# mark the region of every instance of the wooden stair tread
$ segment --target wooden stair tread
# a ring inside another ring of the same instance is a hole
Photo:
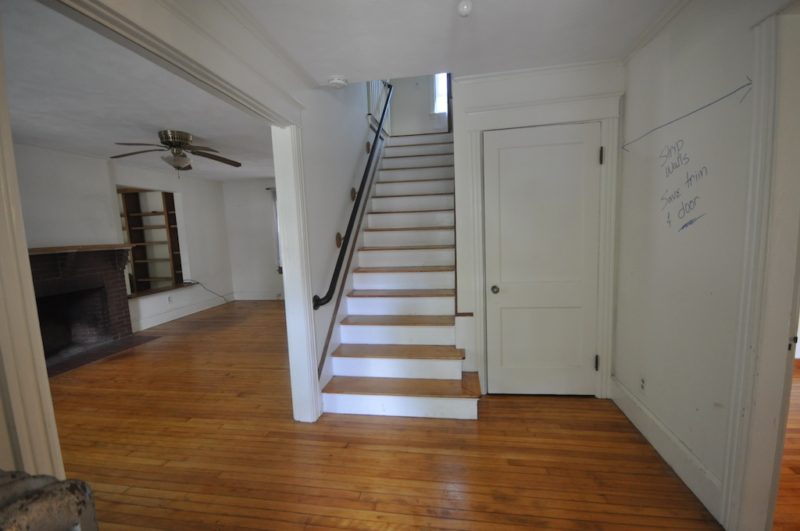
[[[455,154],[452,152],[448,152],[446,153],[432,153],[420,154],[404,155],[384,156],[383,159],[392,159],[405,158],[418,157],[441,156],[452,156]],[[406,147],[404,146],[393,146],[396,147]],[[387,147],[392,147],[391,145]]]
[[[361,251],[382,251],[405,250],[427,250],[450,249],[455,249],[455,245],[412,245],[408,246],[365,246],[358,249]]]
[[[375,358],[408,359],[464,360],[464,350],[449,346],[425,345],[362,344],[341,344],[331,356],[346,358]]]
[[[410,179],[387,181],[377,181],[376,184],[385,184],[408,183],[433,182],[440,181],[455,181],[454,177],[447,177],[445,178],[436,178],[414,179]]]
[[[394,145],[396,146],[387,145],[387,148],[401,148],[415,146],[427,146],[438,145],[453,144],[453,141],[448,141],[444,142],[432,142],[426,143],[410,144]],[[416,135],[411,135],[414,136]]]
[[[415,210],[393,211],[371,211],[367,214],[396,214],[419,213],[442,212],[454,212],[455,209],[433,209]]]
[[[439,272],[455,272],[455,266],[385,266],[383,267],[358,267],[353,271],[357,273],[416,273]]]
[[[455,194],[452,192],[438,192],[434,193],[423,193],[407,194],[385,195],[375,195],[371,198],[376,199],[396,198],[411,197],[416,197],[439,196],[452,196]]]
[[[444,168],[453,167],[455,164],[447,164],[445,165],[441,165],[419,166],[413,167],[391,168],[380,168],[379,172],[380,171],[387,171],[410,170],[421,169],[440,168]]]
[[[416,227],[385,228],[367,228],[363,230],[366,232],[386,232],[409,231],[424,231],[447,230],[454,230],[456,226],[450,225],[445,226],[438,226]]]
[[[322,392],[332,394],[345,394],[403,396],[441,398],[480,398],[480,387],[477,373],[462,373],[462,380],[407,379],[356,377],[334,376]]]
[[[357,289],[349,292],[347,297],[356,297],[401,298],[410,297],[408,298],[419,297],[455,297],[455,289]]]
[[[340,323],[344,325],[369,326],[454,326],[455,322],[455,316],[451,315],[348,315]]]
[[[449,131],[434,131],[432,132],[414,133],[398,134],[394,134],[390,135],[390,138],[399,137],[413,137],[420,136],[443,135],[450,135],[453,133]]]

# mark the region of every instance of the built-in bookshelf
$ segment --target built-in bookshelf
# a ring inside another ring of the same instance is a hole
[[[130,295],[135,296],[164,290],[185,285],[183,276],[176,210],[174,194],[169,192],[131,188],[119,188],[118,192],[122,227],[126,242],[131,245],[129,260],[126,270]]]

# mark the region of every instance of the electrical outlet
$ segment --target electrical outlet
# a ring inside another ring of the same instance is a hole
[[[644,377],[643,376],[640,380],[640,388],[643,392],[645,389],[646,385],[646,381]]]

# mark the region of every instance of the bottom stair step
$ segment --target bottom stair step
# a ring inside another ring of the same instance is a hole
[[[330,413],[441,418],[464,419],[477,419],[477,403],[480,396],[480,387],[477,373],[462,373],[462,380],[441,380],[334,376],[323,391],[323,411]]]

